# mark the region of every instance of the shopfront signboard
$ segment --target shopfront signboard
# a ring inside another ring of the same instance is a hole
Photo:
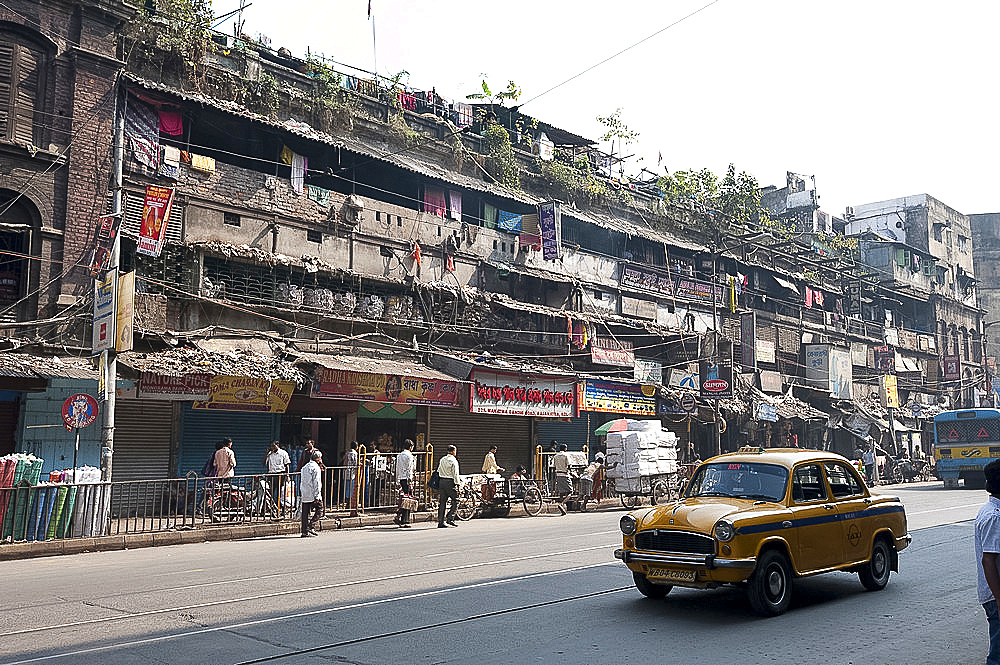
[[[655,416],[657,412],[656,398],[657,390],[653,385],[630,384],[588,379],[581,384],[580,409],[584,411],[651,416]]]
[[[593,363],[626,367],[635,367],[635,355],[631,341],[623,341],[602,337],[595,337],[591,342],[591,358]]]
[[[574,378],[476,369],[471,372],[472,388],[470,392],[470,412],[488,414],[558,418],[574,417],[578,415],[576,396],[576,382]]]
[[[138,397],[151,399],[173,401],[201,401],[208,400],[212,378],[212,374],[204,373],[189,374],[178,376],[170,376],[162,375],[151,372],[142,372],[138,383],[137,392]]]
[[[364,372],[321,367],[316,370],[311,390],[312,397],[418,405],[454,407],[458,402],[458,385],[456,381],[436,379],[427,379],[406,375]]]
[[[191,408],[200,409],[273,413],[285,413],[295,387],[295,382],[236,376],[215,375],[211,380],[208,399],[204,401],[194,401]]]

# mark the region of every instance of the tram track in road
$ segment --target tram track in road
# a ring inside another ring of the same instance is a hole
[[[478,590],[501,585],[536,580],[542,578],[575,573],[596,568],[620,565],[615,561],[610,561],[500,579],[448,587],[384,598],[288,614],[278,617],[251,620],[167,634],[149,638],[124,641],[105,645],[2,662],[0,665],[21,665],[75,658],[125,648],[137,647],[222,632],[231,632],[241,636],[240,630],[279,622],[296,621],[310,617],[377,606],[391,603],[439,596],[443,594]],[[620,592],[632,589],[633,585],[627,585],[486,612],[450,620],[362,637],[283,653],[243,662],[247,665],[278,660],[304,654],[452,625],[472,622],[492,617],[551,606]]]
[[[592,546],[464,564],[333,583],[238,597],[230,599],[222,599],[136,612],[128,612],[111,608],[96,602],[122,596],[108,596],[86,599],[81,602],[110,611],[121,611],[117,615],[0,632],[0,639],[12,637],[109,623],[113,622],[243,603],[263,601],[281,597],[355,586],[394,581],[427,575],[453,573],[460,571],[567,555],[613,548],[615,543]],[[269,574],[256,577],[242,578],[243,582],[276,576]],[[177,589],[184,590],[198,585],[185,585]],[[157,591],[148,591],[140,593],[162,593]]]

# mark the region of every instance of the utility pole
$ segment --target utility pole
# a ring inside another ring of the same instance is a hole
[[[712,276],[711,295],[713,306],[713,357],[712,362],[719,368],[721,361],[719,345],[719,325],[720,319],[718,310],[717,275],[718,246],[714,241],[711,246],[712,256]],[[713,400],[714,419],[713,428],[713,448],[715,456],[721,454],[721,439],[720,416],[719,397],[715,396]]]
[[[102,482],[110,482],[112,478],[112,468],[114,445],[115,411],[117,372],[116,347],[113,343],[110,348],[103,351],[105,361],[102,365],[104,370],[105,400],[101,413],[102,419],[102,444],[100,462]],[[120,217],[123,213],[123,164],[124,142],[124,121],[123,96],[120,87],[116,92],[112,176],[113,204],[113,215]],[[116,233],[113,242],[109,270],[117,272],[120,261],[120,234]]]

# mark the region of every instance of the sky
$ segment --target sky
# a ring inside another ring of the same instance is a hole
[[[523,89],[522,111],[557,127],[597,140],[605,128],[595,119],[621,110],[621,119],[638,135],[627,172],[709,168],[721,177],[730,163],[755,176],[761,185],[784,186],[786,171],[814,177],[822,209],[842,217],[845,207],[925,192],[965,214],[1000,211],[1000,191],[995,187],[1000,144],[997,127],[996,29],[1000,22],[1000,3],[989,0],[637,0],[615,3],[586,0],[508,0],[504,2],[381,0],[363,0],[244,0],[244,33],[269,37],[273,48],[285,47],[301,58],[309,51],[341,63],[388,76],[407,70],[409,85],[459,101],[480,89],[483,76],[494,90],[512,80]],[[237,8],[241,0],[212,0],[216,16]],[[586,73],[594,64],[656,33],[660,33]],[[232,33],[234,18],[217,28]]]

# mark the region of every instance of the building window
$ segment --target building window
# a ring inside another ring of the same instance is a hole
[[[228,212],[224,212],[224,224],[229,226],[240,227],[241,225],[241,219],[239,214]]]
[[[22,36],[15,33],[3,32],[0,36],[0,139],[30,143],[36,145],[41,142],[37,140],[35,115],[42,110],[43,102],[45,52]]]
[[[317,230],[307,230],[307,241],[320,244],[322,243],[322,233]]]
[[[397,227],[402,227],[403,225],[403,221],[401,216],[397,215]]]
[[[968,238],[959,234],[958,239],[958,248],[960,252],[967,253],[968,251]]]

